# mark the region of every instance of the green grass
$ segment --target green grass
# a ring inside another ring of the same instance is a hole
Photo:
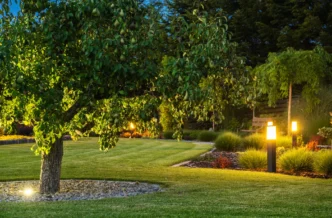
[[[199,145],[168,140],[121,139],[117,147],[106,153],[98,151],[97,139],[89,139],[76,142],[65,142],[65,153],[63,161],[62,179],[79,178],[142,181],[147,181],[160,184],[165,188],[164,192],[142,195],[133,197],[83,201],[19,203],[11,202],[0,202],[0,217],[235,217],[328,217],[332,212],[331,206],[332,202],[332,180],[315,179],[260,172],[174,167],[169,166],[173,164],[196,156],[210,149],[209,145]],[[0,146],[0,181],[32,179],[38,179],[39,173],[40,159],[29,150],[29,144]]]

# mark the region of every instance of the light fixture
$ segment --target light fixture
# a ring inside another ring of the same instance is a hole
[[[273,126],[273,121],[269,121],[268,123],[267,121],[267,126]]]
[[[130,129],[132,129],[132,131],[135,127],[135,126],[131,121],[130,125]]]
[[[294,121],[292,123],[292,132],[296,132],[297,130],[297,123],[298,122]]]
[[[270,140],[276,140],[276,126],[272,126],[271,125],[267,126],[267,138],[265,139]]]
[[[267,171],[270,172],[276,172],[276,126],[267,126],[267,137],[266,135],[267,143],[267,155],[268,167]]]
[[[24,195],[29,197],[30,196],[34,193],[32,189],[31,188],[27,188],[23,190],[23,193]]]

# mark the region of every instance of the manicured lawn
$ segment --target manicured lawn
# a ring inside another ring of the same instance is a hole
[[[63,163],[62,178],[79,178],[121,180],[146,181],[162,184],[165,189],[164,192],[131,197],[84,201],[21,203],[0,203],[0,217],[234,217],[265,217],[270,216],[281,217],[329,217],[332,213],[332,180],[316,179],[258,172],[211,169],[199,169],[178,167],[173,169],[170,165],[198,155],[210,149],[210,145],[197,145],[190,143],[181,143],[174,141],[170,141],[135,139],[122,139],[116,148],[106,153],[98,150],[97,139],[92,138],[74,142],[65,142],[65,152]],[[32,179],[39,179],[40,158],[30,151],[30,144],[0,146],[0,181]]]

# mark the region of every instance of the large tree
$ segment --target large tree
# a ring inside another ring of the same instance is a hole
[[[256,67],[253,71],[257,78],[257,91],[263,94],[268,94],[268,102],[270,106],[274,105],[278,99],[289,97],[288,108],[288,134],[290,134],[292,87],[295,85],[299,85],[302,91],[302,95],[308,103],[308,107],[307,110],[311,110],[319,101],[317,94],[324,84],[324,79],[331,80],[331,71],[332,57],[323,48],[318,46],[314,50],[308,51],[289,49],[280,53],[270,53],[268,58],[265,63]]]
[[[170,100],[176,111],[174,115],[180,127],[185,109],[181,102],[193,102],[200,98],[198,85],[202,78],[208,75],[210,67],[208,63],[212,57],[217,59],[219,50],[227,49],[227,38],[223,19],[217,18],[210,19],[205,15],[198,15],[196,21],[189,24],[179,16],[177,23],[182,29],[169,36],[161,25],[159,15],[150,7],[133,0],[108,1],[104,0],[90,1],[61,1],[51,2],[44,0],[21,1],[22,10],[16,17],[8,13],[8,2],[2,0],[0,50],[0,115],[0,124],[9,128],[13,122],[20,122],[33,126],[36,142],[35,151],[42,156],[40,179],[40,193],[53,193],[59,191],[63,150],[62,136],[69,132],[73,138],[88,134],[91,130],[100,135],[100,149],[105,150],[114,147],[118,139],[118,132],[127,127],[129,122],[137,120],[140,128],[155,128],[156,120],[156,109],[162,98]],[[166,64],[161,65],[161,57],[167,53],[164,46],[158,47],[167,43],[165,37],[179,38],[185,35],[191,37],[190,45],[185,46],[181,43],[172,48],[178,52],[171,53]]]
[[[230,25],[230,29],[234,34],[233,39],[239,43],[238,53],[247,57],[249,65],[254,66],[264,62],[269,52],[275,52],[284,51],[287,47],[292,47],[295,49],[312,50],[316,45],[320,45],[330,52],[332,52],[332,41],[330,36],[332,33],[332,4],[330,0],[305,0],[301,1],[287,0],[278,1],[274,0],[240,0],[236,1],[232,0],[224,0],[223,8],[227,14],[231,19]]]

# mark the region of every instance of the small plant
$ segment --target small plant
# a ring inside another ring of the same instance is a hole
[[[255,149],[252,149],[248,150],[239,155],[239,163],[242,168],[254,170],[265,170],[267,167],[267,156],[266,152],[254,150]]]
[[[173,136],[174,132],[172,131],[167,131],[163,132],[163,138],[166,139],[174,139]]]
[[[232,166],[232,162],[229,158],[225,157],[224,158],[221,154],[212,164],[212,167],[215,168],[228,168]]]
[[[285,147],[283,148],[288,149],[292,148],[292,137],[288,136],[278,136],[276,142],[276,147]]]
[[[332,175],[332,151],[330,150],[323,150],[321,151],[320,151],[315,154],[314,164],[314,170],[317,172],[322,173],[326,175]]]
[[[216,132],[210,131],[201,131],[198,135],[198,139],[199,141],[210,142],[214,141],[216,139],[218,135]]]
[[[292,172],[309,172],[313,170],[313,153],[303,148],[299,148],[301,149],[293,149],[286,152],[280,157],[279,162],[281,169],[285,171]]]
[[[306,144],[306,150],[311,151],[318,151],[319,150],[318,146],[317,148],[318,142],[314,140],[310,141]]]
[[[266,146],[266,141],[264,135],[260,134],[253,134],[244,138],[244,140],[243,144],[245,149],[254,149],[259,150]]]
[[[215,142],[215,146],[218,150],[227,151],[235,151],[241,147],[242,145],[242,138],[236,134],[231,132],[225,132],[221,134],[220,134],[216,140]]]

